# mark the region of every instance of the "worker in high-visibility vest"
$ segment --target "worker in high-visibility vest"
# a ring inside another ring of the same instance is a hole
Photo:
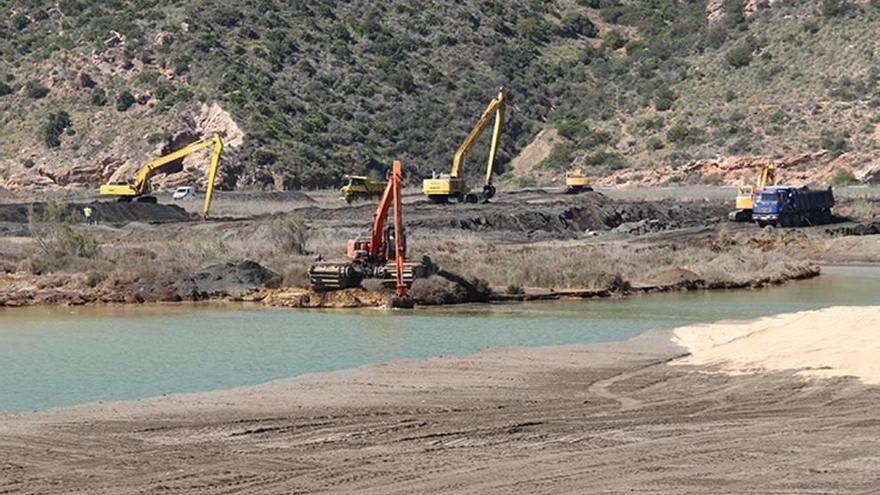
[[[89,206],[87,206],[83,208],[83,214],[85,218],[85,223],[90,225],[94,223],[92,217],[93,213],[93,209]]]

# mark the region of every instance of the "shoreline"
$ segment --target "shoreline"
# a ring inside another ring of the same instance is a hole
[[[0,448],[6,455],[2,488],[49,493],[103,491],[123,494],[164,490],[211,491],[237,486],[243,492],[280,493],[322,491],[372,493],[444,492],[449,493],[531,493],[648,491],[668,493],[773,491],[790,493],[869,490],[876,478],[874,442],[880,426],[871,413],[880,398],[880,387],[867,385],[844,368],[829,374],[823,355],[814,359],[815,342],[822,342],[830,357],[837,355],[834,339],[824,341],[828,321],[880,319],[880,306],[860,308],[841,307],[738,321],[653,330],[626,341],[584,345],[490,348],[471,355],[402,360],[272,381],[265,384],[211,392],[176,394],[137,401],[102,402],[32,413],[5,414],[0,434]],[[792,326],[792,321],[810,343],[805,355],[826,377],[802,376],[797,362],[778,368],[751,361],[728,369],[727,359],[736,357],[741,349],[724,347],[760,340]]]
[[[35,307],[106,306],[177,305],[196,305],[202,303],[241,303],[267,307],[318,309],[380,308],[389,306],[389,296],[381,292],[372,292],[362,289],[349,289],[326,292],[315,292],[309,288],[259,289],[235,293],[209,296],[190,300],[150,300],[128,297],[119,294],[100,297],[94,294],[83,294],[78,291],[64,291],[52,288],[45,291],[17,289],[5,295],[0,289],[0,308]],[[524,288],[523,293],[511,294],[494,288],[485,298],[435,304],[418,303],[422,307],[454,306],[462,304],[485,303],[509,303],[574,299],[598,299],[680,291],[753,289],[777,286],[821,276],[822,266],[810,265],[778,277],[767,277],[744,281],[708,282],[685,270],[675,269],[669,271],[671,280],[664,283],[636,283],[620,289],[574,289]],[[876,267],[880,264],[842,264],[838,266],[855,266]]]

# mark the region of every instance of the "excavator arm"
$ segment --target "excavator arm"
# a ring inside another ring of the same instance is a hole
[[[206,187],[206,194],[203,209],[203,219],[208,219],[209,211],[212,201],[213,192],[217,171],[218,170],[223,147],[221,137],[216,133],[211,140],[214,146],[211,158]]]
[[[147,192],[150,178],[155,171],[170,163],[185,157],[192,153],[213,145],[217,145],[220,141],[219,135],[215,134],[213,138],[196,141],[180,149],[149,162],[139,170],[132,185],[133,189],[140,194],[144,194]]]
[[[465,157],[482,133],[492,118],[495,117],[491,146],[488,160],[486,176],[486,182],[491,183],[494,168],[494,164],[500,132],[503,125],[504,113],[506,102],[506,91],[501,88],[497,97],[492,99],[475,125],[457,150],[453,158],[451,177],[461,177],[461,173]]]
[[[396,219],[400,213],[400,193],[399,191],[402,180],[402,164],[398,161],[394,161],[388,183],[375,213],[371,235],[369,254],[371,259],[381,259],[386,251],[385,238],[385,228],[387,220],[388,212],[393,203],[395,219],[395,229],[397,225]],[[395,242],[398,242],[399,232],[395,232]]]
[[[768,185],[773,185],[775,182],[776,165],[772,163],[769,163],[763,167],[761,173],[756,189],[760,191],[764,189]]]
[[[214,153],[212,157],[212,170],[216,175],[216,168],[219,164],[222,142],[218,133],[211,138],[197,141],[171,153],[150,161],[139,169],[132,183],[123,185],[115,184],[107,184],[100,187],[100,195],[124,197],[137,197],[149,193],[150,179],[153,173],[163,167],[192,153],[210,146],[214,146]]]

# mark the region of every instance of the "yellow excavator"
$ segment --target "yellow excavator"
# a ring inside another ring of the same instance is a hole
[[[575,169],[566,173],[565,179],[566,187],[565,194],[579,194],[579,193],[594,190],[590,184],[590,179],[579,169]]]
[[[506,102],[506,93],[504,88],[500,88],[498,95],[492,99],[473,128],[455,153],[450,173],[432,177],[423,181],[423,192],[432,201],[436,203],[444,203],[451,199],[455,199],[461,202],[475,203],[480,200],[486,202],[495,195],[496,191],[492,181],[500,133],[503,125]],[[494,116],[494,124],[485,178],[485,182],[481,193],[472,193],[470,188],[466,183],[462,174],[462,170],[465,157]]]
[[[138,170],[133,182],[104,184],[100,188],[100,195],[116,197],[118,201],[125,202],[136,201],[146,203],[157,203],[156,197],[151,195],[151,187],[150,180],[153,173],[159,169],[196,151],[213,146],[213,149],[207,182],[205,200],[203,208],[203,218],[207,219],[212,199],[212,195],[217,171],[219,167],[223,145],[219,134],[214,134],[212,138],[200,140],[190,144],[180,149],[148,162]]]
[[[745,185],[739,188],[736,200],[736,210],[729,213],[729,221],[742,222],[750,222],[752,219],[752,212],[754,204],[755,196],[767,186],[775,184],[776,177],[775,176],[777,168],[774,163],[768,163],[762,167],[757,185]]]

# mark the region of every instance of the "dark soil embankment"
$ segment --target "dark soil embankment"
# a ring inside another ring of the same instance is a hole
[[[280,276],[253,261],[245,261],[237,264],[229,263],[213,265],[193,272],[181,273],[167,273],[151,276],[122,273],[107,275],[99,273],[58,274],[36,278],[31,276],[0,280],[0,306],[14,307],[36,305],[77,305],[93,303],[134,303],[195,301],[225,299],[244,300],[260,300],[265,290],[277,288],[282,280]]]
[[[631,284],[627,282],[620,286],[607,289],[541,289],[529,288],[513,294],[498,290],[492,293],[489,298],[492,302],[556,300],[566,298],[586,299],[624,296],[642,293],[700,290],[758,288],[783,284],[791,281],[808,279],[819,276],[821,272],[820,268],[814,265],[800,266],[793,265],[787,272],[777,276],[768,276],[740,281],[713,282],[705,280],[692,271],[680,268],[674,268],[649,281]]]
[[[512,198],[486,205],[449,205],[445,206],[420,205],[407,211],[407,227],[416,229],[454,228],[471,231],[496,231],[513,233],[531,240],[575,238],[585,233],[625,228],[627,232],[636,234],[685,227],[712,225],[725,216],[727,208],[723,205],[712,203],[678,203],[670,201],[646,202],[620,202],[612,200],[597,192],[591,192],[572,197],[547,194],[545,198],[517,201]],[[627,228],[627,226],[651,221],[649,228]],[[429,207],[435,213],[431,215],[424,214]],[[445,208],[440,215],[436,214],[436,208]]]
[[[516,194],[502,193],[487,204],[463,204],[453,203],[440,205],[424,200],[406,203],[404,217],[407,228],[413,230],[435,231],[439,229],[453,229],[496,234],[514,240],[572,239],[589,232],[609,231],[619,227],[625,227],[628,233],[637,234],[683,227],[705,226],[714,224],[726,217],[728,207],[720,203],[698,202],[679,203],[667,200],[654,202],[629,202],[615,201],[598,192],[590,192],[575,196],[551,193],[541,190],[532,190]],[[370,223],[375,208],[375,204],[366,203],[346,208],[327,208],[311,207],[298,209],[309,221],[329,222],[336,226],[348,226],[362,228]],[[631,224],[651,221],[650,228],[627,228]]]
[[[94,210],[93,217],[97,222],[118,225],[126,224],[130,222],[161,223],[188,221],[193,219],[193,215],[176,205],[130,202],[94,202],[77,204],[75,203],[61,204],[60,213],[63,218],[76,222],[84,221],[83,208],[90,207]],[[24,224],[28,223],[31,212],[39,217],[46,212],[46,203],[35,203],[25,204],[0,204],[0,222]]]
[[[872,220],[874,221],[858,222],[850,222],[843,224],[825,228],[825,234],[829,236],[857,236],[876,235],[880,234],[880,220]]]

